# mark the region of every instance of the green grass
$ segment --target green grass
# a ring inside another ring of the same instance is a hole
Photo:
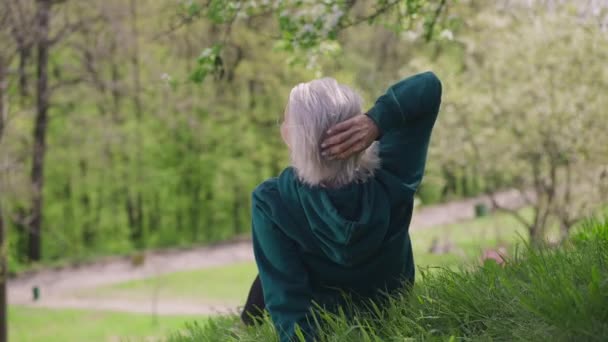
[[[193,271],[176,272],[153,278],[122,283],[80,292],[85,295],[131,298],[131,299],[144,298],[150,298],[156,292],[158,296],[164,298],[186,299],[208,304],[220,303],[237,305],[244,301],[253,280],[257,273],[255,264],[250,262],[226,266],[216,267]]]
[[[497,213],[492,215],[456,223],[421,229],[411,231],[411,236],[416,265],[423,268],[429,266],[447,266],[456,267],[465,263],[476,263],[483,249],[501,246],[509,247],[520,241],[522,236],[526,236],[526,231],[511,215],[503,213]],[[438,255],[430,253],[428,249],[434,239],[438,239],[441,244],[450,241],[454,246],[454,250],[447,254]],[[525,209],[520,211],[523,216],[528,217],[532,214],[531,210]]]
[[[200,322],[200,317],[192,316],[159,316],[156,320],[152,315],[66,309],[59,310],[13,306],[9,308],[9,342],[73,342],[124,341],[163,340],[165,335],[180,328],[184,321],[198,319]]]
[[[447,268],[424,275],[424,280],[417,283],[411,293],[398,293],[382,308],[355,309],[349,314],[335,314],[324,312],[318,314],[319,323],[316,329],[320,341],[348,342],[429,340],[434,341],[460,341],[464,340],[487,341],[603,341],[608,335],[608,218],[601,221],[590,221],[562,246],[555,249],[540,249],[525,247],[502,267],[491,261],[478,268],[455,271]],[[238,327],[238,317],[226,316],[212,319],[204,323],[189,325],[186,332],[171,334],[170,342],[217,341],[278,341],[269,319],[259,326],[250,328]]]
[[[252,281],[257,273],[256,267],[253,262],[232,265],[192,271],[177,272],[153,278],[128,282],[86,291],[82,294],[100,296],[138,298],[151,298],[155,293],[164,298],[185,299],[212,304],[219,303],[234,305],[242,304],[247,294]],[[509,245],[518,240],[518,234],[524,232],[513,218],[503,213],[481,218],[460,223],[440,226],[418,230],[411,232],[416,263],[419,267],[436,266],[456,267],[466,262],[475,264],[483,248],[488,248],[503,244]],[[428,249],[435,237],[439,239],[440,243],[445,243],[448,239],[454,244],[454,250],[450,253],[438,255],[430,253]]]

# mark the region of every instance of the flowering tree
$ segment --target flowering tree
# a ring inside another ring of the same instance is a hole
[[[397,32],[413,30],[424,33],[426,40],[430,40],[440,33],[440,29],[450,23],[447,19],[448,0],[377,0],[369,1],[347,0],[264,0],[260,1],[246,0],[211,0],[204,3],[190,0],[183,3],[176,17],[176,26],[200,18],[207,18],[220,30],[224,31],[222,38],[203,50],[198,60],[198,67],[190,77],[196,82],[202,82],[209,73],[222,73],[223,65],[221,52],[232,31],[232,27],[242,22],[249,22],[258,18],[274,18],[275,24],[266,31],[259,33],[275,41],[276,48],[293,52],[293,61],[297,62],[314,63],[316,56],[331,48],[331,42],[336,42],[340,32],[350,27],[365,23],[383,25]]]
[[[608,71],[604,62],[608,57],[608,36],[594,20],[583,20],[576,12],[566,9],[540,12],[520,11],[492,15],[487,13],[478,20],[497,22],[495,30],[486,30],[479,34],[474,41],[463,38],[466,54],[463,73],[449,79],[450,94],[445,102],[443,120],[438,121],[445,132],[435,150],[446,162],[463,163],[473,167],[490,188],[497,177],[507,175],[519,191],[521,199],[534,210],[531,217],[505,207],[494,201],[495,206],[511,213],[528,228],[532,242],[542,241],[551,225],[559,225],[562,239],[567,236],[570,228],[581,219],[607,203],[608,171],[608,105]]]

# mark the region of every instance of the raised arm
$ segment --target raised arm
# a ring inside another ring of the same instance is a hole
[[[407,78],[389,87],[385,94],[379,97],[373,107],[366,115],[374,121],[379,128],[380,154],[383,168],[400,178],[405,185],[415,191],[420,183],[423,175],[431,132],[437,117],[441,101],[442,91],[442,84],[436,75],[431,72],[425,72]]]
[[[380,134],[386,133],[406,128],[414,122],[419,121],[435,122],[441,100],[442,90],[442,86],[440,81],[434,73],[429,71],[411,76],[402,80],[388,88],[385,94],[379,97],[376,101],[373,108],[366,114],[374,120],[374,121],[380,129]]]
[[[422,179],[430,137],[439,109],[442,93],[442,86],[440,81],[433,72],[424,72],[407,78],[389,87],[385,94],[379,97],[368,113],[346,120],[329,129],[327,138],[322,142],[323,154],[329,158],[347,158],[369,147],[372,142],[379,139],[380,143],[380,157],[382,161],[382,168],[400,178],[405,185],[415,191]]]

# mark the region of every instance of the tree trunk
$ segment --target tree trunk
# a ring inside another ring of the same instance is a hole
[[[133,41],[131,58],[133,83],[133,102],[136,118],[135,147],[136,145],[135,166],[136,178],[134,195],[129,199],[133,211],[135,211],[137,220],[133,222],[136,225],[131,227],[140,234],[131,234],[138,237],[139,241],[132,241],[142,247],[145,239],[145,232],[143,218],[144,217],[142,187],[142,162],[141,158],[142,152],[142,143],[141,124],[143,109],[141,98],[141,86],[139,58],[138,39],[139,39],[137,25],[138,16],[136,0],[130,0],[131,32]]]
[[[4,218],[2,212],[2,200],[0,197],[0,342],[7,342],[7,298],[6,294],[7,264],[6,262],[7,258],[6,254],[7,250],[5,241],[4,222]],[[0,143],[1,143],[4,131],[5,114],[7,104],[5,103],[7,86],[5,64],[4,59],[0,57]]]
[[[18,43],[19,51],[19,64],[18,68],[19,80],[19,89],[20,95],[22,99],[26,98],[29,95],[28,90],[28,82],[26,69],[27,65],[31,52],[31,47],[23,43]]]
[[[0,342],[7,342],[7,307],[6,284],[7,275],[6,254],[7,250],[5,241],[4,226],[4,219],[2,214],[1,201],[0,204]],[[2,105],[0,102],[0,106]]]
[[[120,85],[121,79],[119,62],[115,59],[121,60],[117,56],[117,50],[116,43],[113,39],[110,43],[111,67],[111,73],[110,71],[112,81],[111,85],[111,89],[113,104],[113,113],[112,113],[115,123],[121,123],[122,120],[120,116],[120,112],[122,96],[120,89]]]
[[[48,85],[48,65],[49,43],[48,39],[49,29],[49,16],[52,3],[51,0],[37,0],[37,7],[36,22],[37,28],[37,63],[36,110],[34,133],[34,139],[33,156],[31,176],[32,186],[32,196],[31,219],[29,226],[28,236],[29,244],[28,256],[31,261],[37,261],[41,259],[41,232],[43,209],[44,160],[46,149],[46,135],[48,115],[49,100]]]
[[[137,24],[138,17],[136,0],[131,0],[130,3],[132,39],[133,39],[132,46],[133,50],[132,53],[131,58],[133,77],[133,83],[134,91],[133,98],[136,116],[139,122],[141,118],[142,114],[142,105],[140,96],[141,90],[141,85],[139,65],[138,33]]]
[[[28,15],[24,13],[24,9],[18,0],[14,2],[16,11],[11,10],[12,5],[6,4],[4,9],[8,12],[7,16],[10,16],[14,19],[10,21],[11,31],[16,44],[16,50],[18,54],[18,87],[20,98],[22,102],[30,95],[28,89],[28,82],[27,67],[31,54],[33,45],[31,40],[28,39],[28,33],[25,31],[30,29],[26,26],[28,22]]]
[[[95,232],[94,225],[96,221],[91,220],[92,215],[91,200],[88,189],[82,192],[79,197],[80,199],[80,203],[84,211],[86,219],[82,223],[82,235],[81,235],[83,244],[86,248],[90,248],[94,247],[96,235]],[[87,162],[81,157],[79,163],[81,175],[81,179],[86,182],[88,170]]]
[[[530,242],[532,246],[542,246],[544,241],[544,236],[542,227],[537,223],[535,223],[528,227],[530,239]]]

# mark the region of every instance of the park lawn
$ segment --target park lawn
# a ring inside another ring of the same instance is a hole
[[[131,281],[93,289],[82,290],[78,293],[84,296],[92,296],[114,298],[146,299],[156,296],[164,300],[175,299],[184,299],[211,305],[215,304],[232,305],[237,305],[243,302],[247,294],[248,289],[257,273],[256,265],[252,262],[245,262],[226,266],[215,267],[192,271],[182,271],[142,280]]]
[[[183,323],[188,320],[202,321],[202,317],[190,315],[170,316],[158,316],[156,320],[154,316],[146,314],[136,314],[105,311],[99,311],[68,309],[58,309],[36,308],[17,306],[10,306],[8,319],[9,325],[9,342],[88,342],[162,340],[167,333],[183,327]]]
[[[176,272],[152,278],[127,282],[85,291],[83,295],[89,295],[125,298],[150,298],[157,295],[163,298],[187,299],[210,304],[238,305],[243,303],[252,281],[257,273],[255,263],[250,262],[192,271]],[[456,268],[465,263],[476,263],[484,248],[492,248],[502,244],[509,246],[520,239],[518,234],[525,235],[523,230],[511,216],[504,214],[497,214],[455,224],[444,225],[412,231],[411,236],[414,249],[415,262],[419,268],[438,266]],[[428,251],[430,245],[436,237],[442,245],[449,240],[453,246],[453,250],[445,254],[433,254]]]
[[[504,213],[494,213],[494,214],[453,224],[440,225],[435,227],[417,229],[410,232],[416,265],[421,268],[438,266],[456,268],[464,264],[477,263],[484,249],[491,249],[503,246],[510,252],[517,243],[522,242],[527,234],[525,228],[512,215]],[[448,254],[434,254],[429,251],[430,246],[436,238],[441,246],[449,242],[454,246]],[[527,219],[532,216],[532,209],[523,209],[518,212]]]

